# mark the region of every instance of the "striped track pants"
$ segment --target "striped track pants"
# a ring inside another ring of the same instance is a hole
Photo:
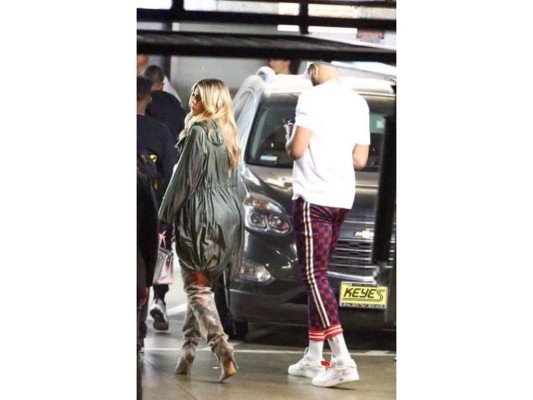
[[[309,340],[321,341],[337,335],[343,333],[338,314],[338,304],[334,293],[329,283],[327,275],[327,268],[338,239],[341,225],[348,213],[347,209],[329,207],[314,205],[300,198],[294,201],[294,223],[297,240],[297,248],[301,277],[308,296]]]

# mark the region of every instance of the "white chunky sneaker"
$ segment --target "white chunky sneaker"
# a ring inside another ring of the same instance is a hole
[[[312,381],[312,385],[322,387],[331,387],[341,385],[359,380],[359,376],[356,365],[354,360],[352,359],[348,365],[336,366],[334,358],[329,367],[322,373],[314,377]]]
[[[312,378],[319,374],[324,372],[326,368],[325,368],[320,361],[313,361],[307,358],[308,348],[306,348],[304,354],[303,358],[295,364],[289,366],[288,370],[288,374],[290,375],[307,377],[308,378]]]

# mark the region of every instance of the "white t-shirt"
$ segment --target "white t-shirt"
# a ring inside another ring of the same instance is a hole
[[[173,95],[179,100],[182,105],[183,106],[184,106],[177,92],[170,82],[166,75],[165,75],[163,83],[163,91],[164,91]]]
[[[302,198],[306,201],[318,205],[351,209],[355,198],[355,173],[353,163],[353,149],[356,144],[370,145],[369,116],[369,109],[366,100],[352,89],[338,81],[328,81],[301,93],[296,107],[295,126],[300,126],[313,131],[308,148],[302,157],[294,162],[293,173],[293,199]]]

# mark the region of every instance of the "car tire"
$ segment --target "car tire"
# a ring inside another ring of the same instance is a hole
[[[228,306],[229,292],[224,283],[224,276],[222,275],[214,282],[213,289],[215,301],[219,315],[221,321],[225,332],[231,340],[232,339],[244,338],[248,332],[248,321],[235,321]]]

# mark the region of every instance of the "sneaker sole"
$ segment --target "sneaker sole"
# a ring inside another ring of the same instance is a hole
[[[306,372],[308,373],[302,372],[296,372],[292,371],[292,373],[290,369],[288,370],[288,374],[292,376],[296,376],[305,377],[311,379],[315,377],[323,371],[313,372]]]
[[[355,377],[348,377],[335,383],[329,383],[327,384],[311,382],[313,386],[322,387],[342,387],[346,385],[349,385],[355,382],[359,381],[359,376]]]
[[[169,325],[168,321],[169,320],[165,321],[162,314],[154,310],[153,309],[150,313],[150,314],[154,320],[153,325],[154,329],[162,331],[165,331],[169,329]]]

